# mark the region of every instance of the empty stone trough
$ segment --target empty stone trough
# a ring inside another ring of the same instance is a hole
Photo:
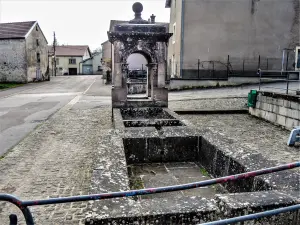
[[[123,143],[123,149],[127,167],[127,176],[129,188],[133,190],[183,184],[236,174],[273,166],[272,162],[265,158],[260,154],[249,154],[246,147],[234,144],[217,134],[205,129],[193,127],[186,121],[182,120],[177,114],[166,108],[129,108],[125,109],[114,109],[113,114],[114,125]],[[235,181],[207,187],[175,192],[164,193],[134,197],[135,203],[124,203],[122,214],[115,211],[113,216],[106,216],[95,224],[145,224],[194,224],[247,214],[292,205],[300,201],[299,190],[299,180],[300,176],[297,171],[290,170],[283,172]],[[275,217],[254,221],[248,224],[299,224],[298,212],[291,212]],[[129,209],[128,213],[124,213],[124,207]]]

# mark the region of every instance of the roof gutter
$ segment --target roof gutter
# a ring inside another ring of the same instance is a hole
[[[182,79],[183,75],[183,64],[184,48],[184,24],[185,8],[185,0],[182,0],[182,4],[181,19],[181,44],[180,51],[181,49],[180,54],[180,76]]]

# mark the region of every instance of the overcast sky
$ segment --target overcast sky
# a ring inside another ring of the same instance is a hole
[[[92,50],[102,45],[100,44],[107,40],[107,33],[109,26],[110,20],[131,20],[134,16],[132,9],[132,4],[137,0],[0,0],[0,22],[37,21],[45,35],[50,45],[53,41],[53,31],[55,31],[59,44],[82,45],[89,45]],[[169,22],[169,9],[165,9],[165,0],[139,0],[144,6],[144,10],[142,14],[143,19],[148,19],[152,13],[156,15],[156,21],[165,22]]]

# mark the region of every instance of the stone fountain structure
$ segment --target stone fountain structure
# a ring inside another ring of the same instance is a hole
[[[143,5],[137,1],[132,7],[135,14],[135,18],[127,23],[114,26],[113,31],[108,32],[109,41],[113,44],[113,49],[114,59],[113,66],[114,70],[113,77],[112,100],[112,108],[133,107],[168,107],[168,91],[166,87],[167,59],[167,47],[168,41],[172,34],[167,32],[167,26],[155,23],[155,18],[154,14],[149,21],[142,19],[141,14],[143,10]],[[127,58],[134,53],[140,53],[148,60],[147,90],[147,94],[145,98],[127,98],[127,77],[128,69]]]

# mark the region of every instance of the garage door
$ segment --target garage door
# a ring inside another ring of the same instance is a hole
[[[88,75],[93,74],[93,70],[91,69],[93,69],[92,65],[83,65],[83,73],[84,75]]]
[[[69,68],[69,75],[77,75],[77,68]]]

